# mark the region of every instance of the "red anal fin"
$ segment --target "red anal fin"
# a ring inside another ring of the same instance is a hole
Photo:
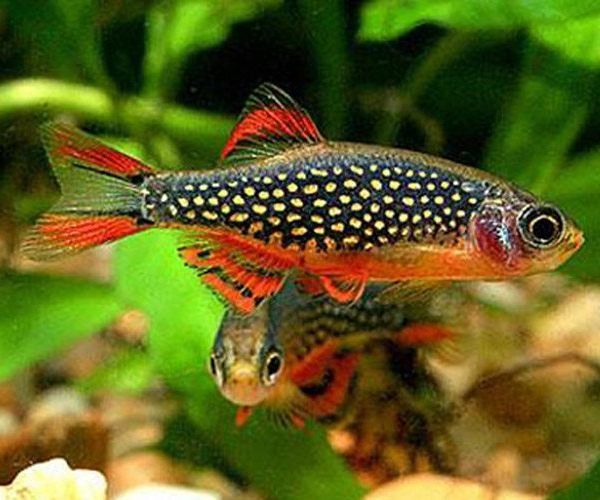
[[[326,294],[338,302],[345,303],[354,303],[360,299],[364,292],[367,281],[364,277],[352,279],[353,278],[341,279],[325,275],[320,276],[304,275],[296,279],[296,283],[301,291],[310,295],[321,295]]]
[[[298,288],[301,292],[310,295],[318,296],[326,293],[319,277],[311,275],[300,275],[295,281]]]
[[[127,177],[139,174],[152,172],[151,168],[138,160],[125,154],[113,149],[94,138],[73,127],[59,123],[50,123],[42,127],[44,143],[53,164],[57,167],[63,164],[81,163],[92,169]]]
[[[219,276],[213,273],[207,273],[203,278],[203,282],[221,297],[229,304],[239,311],[244,314],[251,314],[257,306],[257,304],[252,297],[244,296],[241,291],[236,288],[225,281]]]
[[[299,259],[290,255],[290,253],[281,250],[275,247],[270,247],[266,245],[228,231],[211,231],[207,230],[202,233],[202,238],[211,242],[214,246],[222,248],[226,251],[238,254],[244,261],[260,268],[276,271],[286,271],[299,266]]]
[[[235,420],[236,427],[241,427],[245,425],[253,412],[253,407],[243,406],[237,409]]]
[[[415,346],[432,344],[447,340],[454,336],[452,332],[447,328],[438,324],[430,324],[425,323],[421,324],[415,324],[409,325],[402,329],[396,336],[397,342],[402,345],[409,346]]]
[[[243,111],[222,152],[221,158],[229,164],[242,164],[250,161],[254,161],[271,156],[299,144],[314,144],[324,141],[316,126],[306,111],[301,107],[286,93],[271,83],[263,83],[250,96]]]
[[[22,249],[25,255],[30,255],[41,259],[54,257],[63,254],[72,253],[116,240],[143,230],[144,226],[139,226],[133,218],[125,216],[81,216],[50,213],[42,216],[36,225],[23,242]]]
[[[212,249],[202,245],[180,248],[180,255],[189,266],[196,268],[201,275],[203,282],[237,310],[245,314],[251,314],[266,298],[278,292],[283,284],[285,276],[256,266],[244,260],[233,250],[218,247]]]

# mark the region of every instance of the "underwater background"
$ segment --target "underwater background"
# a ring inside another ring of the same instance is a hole
[[[79,449],[57,453],[85,459],[80,465],[107,471],[130,453],[151,449],[192,469],[216,471],[234,486],[236,494],[282,499],[361,498],[370,482],[349,469],[341,456],[332,449],[323,426],[311,423],[307,431],[280,428],[258,413],[241,429],[234,427],[235,408],[220,396],[205,366],[223,311],[222,305],[177,258],[175,236],[151,231],[56,264],[34,264],[19,255],[19,242],[28,225],[58,197],[40,140],[39,125],[51,119],[67,120],[160,169],[212,169],[249,92],[263,81],[274,82],[304,105],[327,138],[381,144],[431,153],[497,173],[563,207],[582,226],[587,242],[559,274],[499,287],[489,296],[485,287],[472,291],[478,305],[469,309],[472,329],[491,341],[474,341],[470,359],[493,358],[494,369],[507,361],[573,349],[600,360],[600,290],[600,99],[598,95],[600,60],[600,3],[592,0],[369,0],[365,1],[315,0],[102,0],[0,0],[0,379],[0,407],[14,425],[0,433],[0,473],[4,484],[36,454],[2,439],[26,424],[32,406],[49,391],[64,390],[107,424],[92,438],[76,434]],[[600,463],[570,489],[566,488],[594,462],[594,453],[588,449],[569,458],[571,470],[545,469],[545,480],[498,481],[488,474],[488,483],[538,493],[560,491],[555,498],[600,498]],[[560,415],[544,446],[551,450],[557,434],[572,431],[600,452],[598,420],[598,377],[586,381],[580,412],[547,396]],[[124,429],[142,414],[148,432],[128,443]],[[524,426],[521,413],[489,427],[538,429],[532,420]],[[511,387],[489,398],[492,408],[512,404]],[[126,425],[118,427],[115,407],[124,408]],[[92,453],[84,441],[102,444]],[[463,475],[483,478],[481,471]],[[551,458],[560,461],[563,450]]]

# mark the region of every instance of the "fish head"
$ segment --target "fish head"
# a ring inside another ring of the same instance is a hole
[[[209,370],[223,396],[235,404],[242,406],[256,406],[264,401],[281,375],[284,367],[283,351],[277,340],[276,333],[267,316],[266,308],[261,308],[254,314],[246,316],[227,315],[216,337],[209,361]]]
[[[491,190],[488,197],[473,215],[469,223],[468,234],[472,247],[494,271],[490,273],[493,277],[503,277],[520,276],[553,270],[568,260],[582,245],[584,241],[583,233],[576,223],[558,207],[540,200],[530,193],[511,187],[505,189],[497,187]]]

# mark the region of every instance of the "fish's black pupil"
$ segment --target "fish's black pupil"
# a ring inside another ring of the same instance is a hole
[[[279,371],[281,367],[281,360],[279,356],[278,355],[274,355],[268,360],[267,365],[267,372],[269,376],[273,376],[277,374]]]
[[[532,222],[531,226],[531,230],[534,236],[538,239],[542,241],[552,241],[556,237],[558,228],[556,221],[552,219],[547,216],[540,216]]]
[[[540,206],[536,207],[531,207],[525,211],[519,222],[521,232],[527,242],[538,247],[548,247],[559,242],[562,236],[564,229],[564,220],[558,210],[550,206]]]

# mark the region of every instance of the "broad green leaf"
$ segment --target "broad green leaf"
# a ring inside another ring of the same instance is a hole
[[[239,430],[234,427],[234,408],[222,398],[205,368],[207,359],[222,313],[222,306],[200,282],[193,271],[185,267],[176,252],[177,236],[166,231],[157,230],[129,238],[119,244],[116,261],[117,290],[126,302],[144,311],[150,319],[150,327],[148,347],[152,360],[172,387],[176,388],[186,400],[192,418],[207,441],[199,446],[197,453],[201,454],[207,447],[218,452],[230,468],[267,494],[271,498],[291,499],[296,498],[332,498],[337,492],[343,498],[358,498],[361,491],[339,457],[335,456],[320,430],[311,429],[308,434],[296,431],[275,429],[260,416],[246,428]]]
[[[600,66],[600,15],[572,20],[562,23],[534,27],[531,31],[532,35],[541,43],[545,45],[551,49],[561,53],[566,57],[577,63],[596,67]]]
[[[552,196],[562,199],[575,199],[579,197],[592,197],[597,196],[600,200],[600,147],[587,153],[580,155],[570,162],[560,171],[560,175],[549,184],[547,189],[547,193]],[[600,205],[598,209],[600,212]]]
[[[104,285],[76,279],[29,274],[0,274],[0,368],[0,380],[10,377],[14,373],[54,354],[79,338],[96,332],[110,323],[123,308],[112,289]]]
[[[87,393],[92,393],[102,390],[109,390],[113,393],[126,394],[139,394],[148,389],[152,382],[155,376],[152,364],[147,353],[141,350],[130,350],[121,351],[93,372],[90,376],[76,381],[75,383],[78,388]]]
[[[187,268],[177,254],[177,233],[163,230],[152,230],[126,239],[118,245],[115,264],[116,268],[117,291],[124,301],[146,313],[150,322],[148,345],[150,356],[160,372],[173,387],[192,394],[202,381],[209,382],[206,367],[207,358],[223,312],[223,307],[207,288],[203,287],[193,270]]]
[[[145,94],[164,97],[171,95],[175,90],[183,66],[188,56],[194,52],[219,44],[227,37],[233,24],[250,18],[273,6],[280,4],[280,0],[229,0],[222,2],[211,0],[175,0],[168,2],[156,2],[148,13],[148,26],[146,40],[146,53],[144,63]]]
[[[315,72],[318,84],[314,86],[319,97],[323,120],[321,128],[328,138],[341,138],[347,121],[349,98],[349,89],[350,59],[346,34],[348,30],[345,13],[346,5],[342,0],[330,0],[326,2],[319,0],[300,0],[297,7],[303,16],[304,25],[308,34],[309,47],[315,68]]]
[[[587,473],[584,477],[577,481],[572,485],[553,494],[548,498],[551,500],[572,500],[595,499],[600,498],[600,461],[598,461]]]
[[[325,500],[334,498],[353,499],[363,498],[364,490],[344,464],[342,458],[334,453],[327,441],[324,429],[317,425],[309,425],[305,431],[282,428],[269,421],[259,410],[243,428],[236,428],[234,423],[235,415],[233,406],[226,402],[212,387],[196,394],[189,402],[190,416],[201,432],[210,450],[217,450],[224,461],[221,465],[236,472],[267,497],[282,500],[300,500],[304,499]]]
[[[520,80],[515,93],[504,110],[488,149],[486,161],[487,166],[496,172],[536,191],[542,191],[551,180],[559,166],[564,163],[566,155],[588,117],[588,106],[592,93],[594,78],[586,69],[572,64],[558,55],[532,42],[528,48]]]
[[[365,4],[362,10],[359,36],[362,40],[377,41],[388,40],[402,35],[419,25],[431,22],[454,28],[462,28],[474,30],[527,27],[547,23],[560,23],[587,15],[600,14],[600,3],[593,1],[551,0],[371,0]]]
[[[598,265],[598,255],[600,255],[600,206],[598,202],[600,198],[600,150],[596,150],[579,157],[562,168],[559,174],[548,186],[546,196],[562,208],[574,219],[584,232],[585,244],[563,269],[584,279],[600,279],[600,269]]]
[[[21,39],[29,44],[28,61],[37,71],[44,74],[60,76],[67,80],[77,80],[90,81],[105,87],[111,86],[103,65],[99,32],[97,28],[96,5],[95,0],[46,0],[42,2],[35,0],[8,1],[8,13],[10,21],[16,26],[17,35],[26,34]]]

